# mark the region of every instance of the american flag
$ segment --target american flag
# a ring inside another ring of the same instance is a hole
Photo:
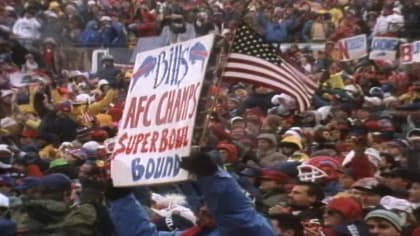
[[[241,81],[250,83],[263,85],[280,91],[293,97],[296,101],[300,112],[307,110],[311,105],[311,99],[317,88],[317,83],[299,70],[280,57],[279,50],[270,43],[265,42],[262,36],[261,36],[247,25],[243,25],[238,28],[232,43],[230,54],[227,57],[227,61],[222,76],[222,80],[235,81]]]

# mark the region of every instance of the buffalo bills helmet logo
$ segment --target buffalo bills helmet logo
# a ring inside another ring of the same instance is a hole
[[[134,73],[132,77],[133,82],[131,87],[130,92],[135,86],[135,85],[139,79],[143,76],[147,77],[155,68],[157,63],[157,59],[156,58],[152,56],[148,56],[143,62],[137,69]]]
[[[191,46],[190,52],[189,59],[192,64],[195,64],[196,60],[197,61],[201,62],[201,66],[203,70],[205,60],[209,55],[209,53],[207,49],[202,43],[198,42],[192,47]]]

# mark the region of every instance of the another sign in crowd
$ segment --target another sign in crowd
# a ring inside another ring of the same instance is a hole
[[[1,0],[0,5],[0,235],[113,236],[418,236],[420,232],[420,0],[131,0]],[[78,66],[78,60],[69,48],[133,48],[147,38],[161,47],[135,54],[135,65],[121,68],[109,53],[100,58],[100,69],[94,73]]]

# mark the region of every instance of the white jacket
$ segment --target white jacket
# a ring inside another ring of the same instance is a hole
[[[13,33],[20,39],[39,39],[40,37],[40,33],[39,31],[41,27],[41,25],[37,20],[36,18],[30,18],[22,17],[24,18],[19,18],[15,23],[13,27]]]

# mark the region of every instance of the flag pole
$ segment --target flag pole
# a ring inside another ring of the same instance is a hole
[[[232,41],[230,41],[226,52],[221,52],[217,57],[216,63],[220,63],[216,66],[217,67],[216,72],[216,77],[213,82],[210,86],[210,88],[206,97],[208,101],[205,107],[206,115],[204,119],[202,131],[199,140],[198,145],[201,147],[205,146],[206,142],[206,138],[208,135],[209,130],[210,114],[214,111],[217,104],[217,99],[219,96],[219,94],[212,95],[212,90],[211,90],[213,86],[219,87],[222,82],[222,76],[226,63],[221,62],[224,56],[229,54],[232,50],[232,46],[233,40],[236,35],[236,28],[233,34]],[[242,10],[240,18],[242,22],[245,15],[246,15],[248,7],[254,0],[248,0],[245,4]],[[220,75],[218,74],[220,70]]]

